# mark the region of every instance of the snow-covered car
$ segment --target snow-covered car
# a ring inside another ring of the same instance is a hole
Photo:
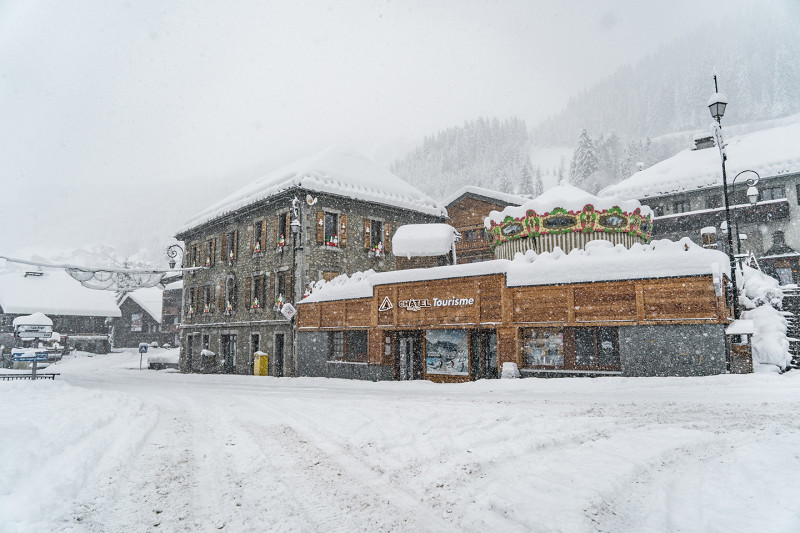
[[[179,366],[179,349],[172,349],[149,353],[147,360],[149,369],[158,370],[169,368],[173,368],[177,369]]]

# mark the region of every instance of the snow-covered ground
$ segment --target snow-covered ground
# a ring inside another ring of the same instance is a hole
[[[55,381],[0,382],[0,531],[495,531],[634,532],[647,531],[800,532],[800,372],[695,378],[629,378],[500,380],[451,385],[422,382],[361,382],[320,379],[181,374],[174,371],[138,370],[139,354],[134,351],[92,356],[73,354],[46,371],[62,373]]]

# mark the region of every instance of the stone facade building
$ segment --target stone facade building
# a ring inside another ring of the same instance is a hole
[[[285,304],[299,302],[312,282],[364,270],[386,271],[395,270],[396,260],[391,253],[391,237],[398,226],[410,223],[442,222],[447,215],[444,207],[386,170],[359,154],[339,147],[332,147],[315,156],[273,172],[200,213],[178,231],[176,238],[186,243],[184,266],[206,266],[205,270],[188,272],[184,278],[180,366],[183,371],[218,372],[248,374],[253,372],[253,353],[262,352],[269,354],[269,374],[274,376],[295,375],[293,325],[280,311]]]
[[[800,122],[729,138],[726,142],[728,191],[731,214],[734,254],[754,254],[762,270],[779,280],[782,285],[800,283],[800,144]],[[653,239],[677,239],[687,236],[697,243],[727,251],[727,234],[722,186],[720,153],[711,137],[697,137],[694,146],[635,174],[626,180],[606,188],[599,194],[637,199],[654,209]],[[749,204],[747,179],[755,177],[756,172],[760,178],[756,185],[759,195],[756,205]]]

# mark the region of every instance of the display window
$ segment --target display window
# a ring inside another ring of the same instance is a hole
[[[468,349],[468,334],[467,330],[447,329],[440,330],[427,330],[425,334],[426,348],[426,374],[469,376]]]
[[[564,367],[565,352],[564,347],[564,333],[563,328],[549,327],[551,328],[525,328],[521,329],[522,337],[523,365],[526,367],[539,367],[562,368]]]

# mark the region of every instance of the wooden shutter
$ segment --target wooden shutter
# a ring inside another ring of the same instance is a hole
[[[211,263],[212,267],[215,263],[216,259],[216,244],[217,240],[215,236],[211,240],[210,244],[211,248],[211,253],[210,255],[211,259]]]
[[[293,281],[293,275],[292,271],[284,271],[286,291],[287,293],[285,296],[287,302],[294,302]]]
[[[318,211],[317,216],[316,234],[316,238],[317,244],[324,244],[325,229],[324,226],[324,211]]]
[[[347,247],[347,235],[348,231],[347,224],[347,215],[343,214],[339,216],[339,247]]]
[[[217,285],[217,299],[218,309],[221,314],[225,311],[225,290],[224,281],[219,281]]]
[[[285,225],[286,231],[285,240],[287,245],[290,241],[291,233],[291,224],[290,226],[291,218],[291,212],[287,212],[285,215]]]
[[[235,261],[238,255],[238,230],[235,230],[233,234],[234,236],[233,250],[234,254],[234,259]]]
[[[267,239],[266,240],[267,232],[267,222],[265,218],[261,223],[261,245],[262,253],[266,251]]]
[[[223,263],[227,261],[228,249],[228,245],[227,234],[223,233],[220,238],[221,242],[221,249],[220,258]]]
[[[385,252],[391,252],[391,226],[387,221],[384,225],[384,231],[383,246]]]
[[[275,247],[277,250],[277,246],[280,241],[280,217],[276,215],[275,218],[275,241],[276,245]]]
[[[275,282],[275,273],[268,273],[269,278],[268,280],[269,284],[268,291],[271,299],[269,303],[274,304],[277,298]]]
[[[363,219],[364,238],[363,242],[364,248],[368,250],[371,249],[371,220],[367,218]]]
[[[253,299],[252,290],[252,277],[245,277],[245,288],[246,308],[248,309],[252,308],[252,297]]]
[[[249,249],[251,254],[254,253],[254,248],[255,244],[254,240],[255,230],[255,224],[251,224],[248,230],[250,234],[250,245]]]

